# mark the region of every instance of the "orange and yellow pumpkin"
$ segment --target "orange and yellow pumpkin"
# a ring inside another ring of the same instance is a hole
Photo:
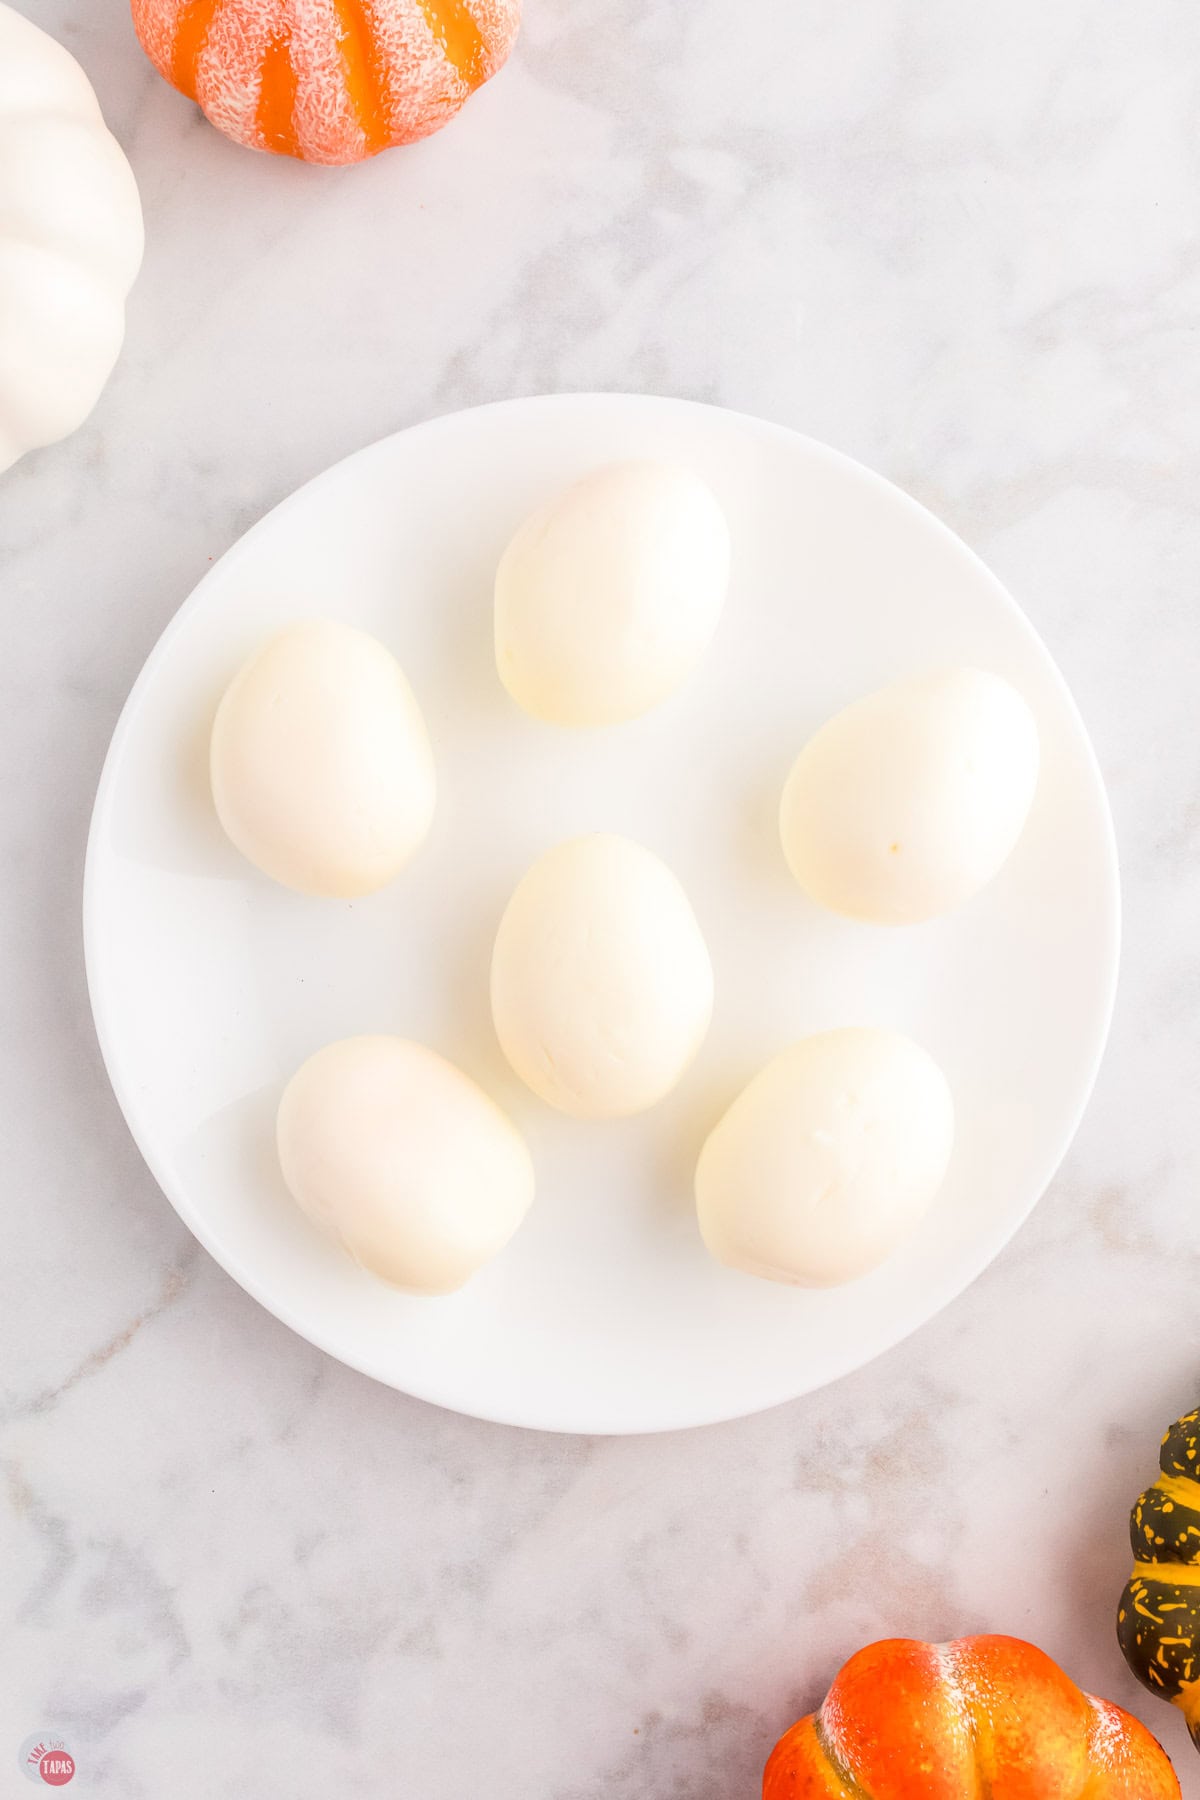
[[[1028,1643],[1001,1636],[981,1636],[939,1646],[908,1640],[884,1640],[863,1650],[842,1668],[819,1712],[800,1721],[779,1742],[764,1771],[764,1800],[981,1800],[1164,1800],[1180,1800],[1180,1788],[1168,1758],[1151,1734],[1121,1708],[1083,1693],[1048,1656]]]
[[[241,144],[328,165],[351,163],[438,130],[505,61],[517,34],[521,0],[132,0],[133,21],[146,52],[165,78],[196,102],[214,125]]]

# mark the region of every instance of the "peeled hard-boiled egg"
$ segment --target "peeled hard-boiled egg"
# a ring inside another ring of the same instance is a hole
[[[284,1090],[277,1117],[277,1147],[285,1184],[304,1213],[365,1268],[401,1289],[439,1295],[456,1289],[505,1246],[525,1217],[534,1195],[534,1170],[524,1139],[489,1097],[457,1068],[421,1044],[389,1036],[362,1036],[330,1044],[305,1062]]]
[[[705,941],[682,886],[668,868],[648,850],[620,836],[599,834],[560,844],[538,860],[520,881],[504,913],[495,942],[491,974],[492,1012],[501,1046],[520,1079],[551,1106],[580,1117],[601,1118],[633,1114],[649,1108],[673,1088],[705,1037],[713,1005],[713,977]]]
[[[730,542],[725,516],[710,489],[686,467],[636,460],[602,468],[575,484],[524,521],[502,557],[495,581],[495,647],[499,677],[514,700],[534,717],[565,726],[597,726],[629,720],[653,707],[682,685],[700,662],[715,632],[729,580]]]
[[[944,1179],[953,1144],[954,1110],[948,1083],[932,1058],[909,1038],[891,1031],[850,1028],[807,1037],[769,1062],[740,1093],[705,1142],[696,1168],[695,1191],[701,1232],[709,1251],[721,1262],[765,1278],[810,1287],[832,1286],[852,1280],[877,1266],[924,1216]]]
[[[1039,741],[1034,717],[1021,695],[999,676],[972,668],[955,668],[899,682],[853,703],[826,723],[807,744],[791,770],[782,798],[779,826],[785,855],[796,880],[814,899],[838,913],[878,923],[913,923],[938,915],[974,895],[997,874],[1017,842],[1030,811],[1038,779]]]
[[[286,886],[308,894],[350,897],[370,893],[389,883],[422,843],[432,820],[435,798],[434,764],[422,714],[400,666],[384,645],[367,633],[334,621],[312,621],[293,626],[264,644],[235,675],[218,708],[212,732],[210,762],[212,790],[220,823],[234,844],[260,870]]]

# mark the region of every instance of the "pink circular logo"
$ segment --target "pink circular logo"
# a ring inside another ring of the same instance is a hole
[[[38,1786],[63,1787],[72,1781],[77,1772],[75,1760],[61,1735],[50,1730],[30,1735],[23,1741],[18,1753],[18,1764],[26,1779]]]

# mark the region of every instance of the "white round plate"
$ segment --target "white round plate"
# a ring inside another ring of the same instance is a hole
[[[117,1096],[146,1161],[183,1220],[239,1283],[289,1326],[348,1364],[414,1395],[485,1418],[577,1433],[655,1431],[742,1415],[808,1391],[867,1361],[934,1315],[993,1259],[1042,1194],[1079,1123],[1106,1037],[1118,957],[1118,887],[1112,827],[1094,756],[1065,684],[1024,616],[977,558],[909,497],[839,454],[780,427],[692,403],[594,394],[505,403],[437,420],[366,448],[304,487],[260,522],[206,574],[154,648],[118,723],[96,801],[83,903],[88,974],[99,1039]],[[727,1271],[706,1257],[694,1222],[690,1175],[705,1132],[756,1067],[803,1033],[846,1024],[883,1024],[909,1031],[943,1064],[955,1093],[960,1130],[950,1176],[927,1224],[875,1274],[838,1291],[798,1292]],[[871,928],[820,912],[790,881],[777,840],[776,807],[787,769],[810,731],[848,700],[908,672],[966,661],[999,671],[1023,692],[1039,719],[1045,766],[1031,823],[1000,878],[960,912],[917,929]],[[575,476],[630,455],[681,459],[709,481],[728,511],[735,549],[734,579],[714,650],[686,690],[635,724],[571,733],[528,720],[502,692],[492,661],[491,582],[498,555],[523,514]],[[554,841],[597,829],[624,833],[658,851],[683,880],[710,943],[718,996],[709,1041],[678,1092],[642,1119],[592,1125],[551,1114],[507,1070],[489,1024],[490,941],[507,896],[529,862]],[[397,653],[425,710],[439,767],[440,808],[427,847],[388,891],[356,903],[300,898],[260,877],[221,836],[207,791],[206,742],[216,700],[244,656],[288,622],[321,614],[373,631]],[[527,1132],[538,1170],[538,1201],[508,1250],[456,1297],[404,1297],[358,1269],[303,1221],[284,1191],[273,1156],[273,1117],[282,1085],[305,1057],[330,1039],[386,1031],[427,1041],[474,1076]]]

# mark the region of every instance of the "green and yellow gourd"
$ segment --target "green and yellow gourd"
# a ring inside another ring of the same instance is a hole
[[[1163,1438],[1158,1481],[1138,1499],[1131,1515],[1131,1541],[1136,1564],[1121,1600],[1118,1616],[1118,1641],[1131,1670],[1150,1691],[1181,1708],[1193,1740],[1200,1749],[1200,1407],[1175,1423]]]

